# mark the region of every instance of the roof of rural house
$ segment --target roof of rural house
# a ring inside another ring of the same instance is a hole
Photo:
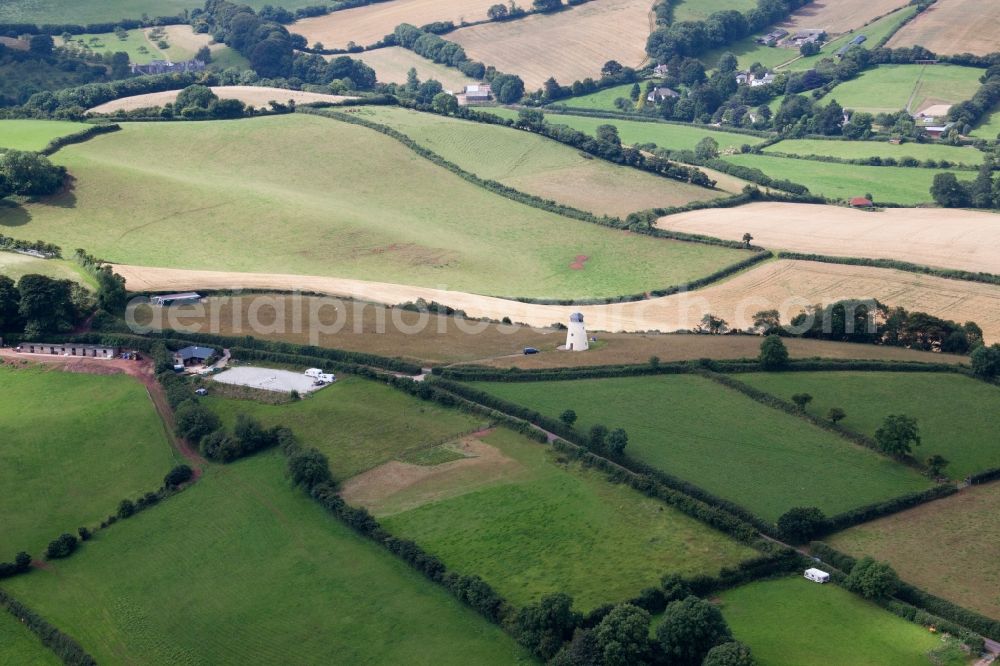
[[[215,354],[215,350],[212,348],[196,346],[189,346],[177,351],[176,353],[182,360],[188,360],[194,358],[203,359],[207,359]]]
[[[873,202],[865,197],[852,197],[849,202],[851,206],[872,206]]]
[[[181,292],[183,293],[178,293],[159,295],[155,297],[161,300],[184,300],[196,298],[201,298],[200,294],[193,292]]]

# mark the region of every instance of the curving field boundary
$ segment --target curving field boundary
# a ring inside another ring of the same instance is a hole
[[[267,108],[271,99],[282,104],[294,99],[297,104],[320,102],[338,103],[358,98],[270,87],[248,86],[212,86],[212,90],[220,99],[237,99],[250,106],[258,108]],[[110,101],[89,109],[86,113],[107,114],[122,110],[129,111],[142,108],[155,107],[174,102],[181,90],[170,90],[126,97]]]
[[[504,317],[535,327],[567,322],[571,312],[582,312],[590,330],[615,331],[671,331],[694,328],[707,312],[721,317],[737,328],[750,327],[754,313],[766,309],[778,309],[785,321],[808,305],[850,298],[874,298],[885,303],[961,322],[977,321],[989,342],[1000,341],[1000,286],[959,281],[889,269],[780,259],[759,266],[730,279],[696,291],[633,302],[577,306],[532,304],[463,292],[370,281],[314,276],[223,272],[120,265],[114,266],[132,292],[248,289],[286,291],[304,291],[392,305],[421,299],[438,302],[466,312],[469,317],[500,320]]]

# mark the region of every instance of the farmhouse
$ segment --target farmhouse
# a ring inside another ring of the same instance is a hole
[[[954,126],[954,122],[950,122],[943,125],[930,125],[923,127],[927,134],[935,138],[939,138]]]
[[[76,343],[64,343],[60,344],[48,343],[27,342],[16,348],[18,352],[26,353],[84,357],[93,358],[112,359],[117,356],[118,348],[114,346]]]
[[[491,98],[491,87],[489,84],[481,83],[479,84],[467,85],[463,92],[466,103],[477,102],[488,102]]]
[[[155,305],[166,306],[177,304],[191,303],[199,301],[202,298],[200,294],[193,292],[178,293],[161,295],[151,297],[150,302]]]
[[[569,351],[585,351],[589,349],[589,343],[584,324],[584,319],[582,313],[577,312],[570,315],[570,322],[567,329],[567,336],[564,350]]]
[[[761,78],[750,77],[749,82],[750,87],[757,87],[761,86],[768,85],[774,82],[775,76],[773,73],[767,72]]]
[[[655,87],[647,94],[647,101],[653,103],[657,103],[669,97],[680,97],[679,93],[667,87]]]
[[[216,355],[216,351],[212,348],[196,346],[189,346],[179,350],[174,354],[175,368],[202,364],[208,359]]]
[[[170,73],[189,72],[196,72],[203,71],[206,67],[206,62],[197,59],[176,63],[166,60],[154,60],[147,64],[130,63],[131,73],[141,75],[154,75]]]

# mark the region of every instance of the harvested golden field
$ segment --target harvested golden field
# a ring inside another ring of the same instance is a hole
[[[789,20],[779,25],[791,32],[800,29],[822,29],[831,34],[838,34],[862,27],[869,22],[907,4],[907,0],[815,0],[792,14]]]
[[[465,21],[477,21],[487,19],[486,11],[496,0],[394,0],[333,12],[327,15],[299,20],[289,27],[290,31],[305,36],[309,45],[319,42],[328,48],[342,48],[352,41],[361,46],[367,46],[378,42],[386,35],[392,33],[397,25],[407,23],[419,26],[438,21],[452,21],[457,25]]]
[[[753,235],[755,244],[769,249],[838,256],[896,259],[931,266],[1000,274],[1000,214],[952,209],[920,208],[894,208],[875,213],[828,205],[760,202],[733,209],[710,209],[688,212],[661,218],[656,224],[661,229],[701,234],[738,241],[747,231]]]
[[[421,82],[431,79],[439,81],[445,89],[454,92],[461,92],[466,85],[476,81],[461,73],[458,69],[439,64],[424,58],[407,49],[400,47],[387,47],[357,54],[352,57],[362,61],[375,70],[378,81],[382,83],[405,83],[410,69],[415,69]],[[329,59],[337,56],[328,56]]]
[[[461,29],[449,34],[446,38],[462,45],[469,57],[494,66],[499,70],[520,75],[528,90],[538,89],[551,76],[564,85],[589,77],[597,79],[604,63],[613,59],[627,66],[637,67],[646,59],[645,42],[650,31],[652,2],[648,0],[596,0],[549,15],[536,14],[522,19],[501,23],[491,23]]]
[[[315,276],[205,271],[120,265],[115,270],[125,277],[130,291],[171,291],[249,288],[315,292],[387,304],[404,303],[422,298],[466,311],[469,317],[499,319],[509,317],[512,321],[542,327],[567,321],[571,312],[583,312],[589,329],[597,331],[672,331],[694,328],[707,312],[721,317],[738,329],[750,327],[754,313],[766,309],[778,309],[784,322],[810,304],[827,303],[847,298],[874,298],[891,306],[899,306],[962,322],[975,321],[982,327],[987,342],[1000,342],[1000,287],[922,275],[895,270],[779,259],[762,265],[699,291],[633,302],[574,306],[544,305],[454,291],[379,282]]]
[[[722,336],[638,333],[601,333],[587,354],[556,353],[556,347],[565,342],[564,330],[495,324],[484,325],[443,315],[427,314],[366,302],[284,294],[249,294],[240,296],[219,296],[206,299],[203,303],[159,308],[142,305],[135,310],[135,321],[159,330],[168,328],[221,335],[254,337],[397,357],[426,366],[459,363],[472,363],[503,367],[536,368],[645,363],[654,354],[665,362],[704,358],[747,358],[757,356],[761,339],[755,336]],[[793,358],[828,358],[879,359],[958,363],[969,360],[965,357],[888,347],[788,338],[786,344]],[[527,345],[541,350],[541,354],[525,355],[521,352]]]
[[[967,52],[979,55],[983,55],[1000,50],[1000,4],[994,0],[936,0],[938,1],[897,32],[886,45],[893,48],[919,45],[939,54],[954,54]]]
[[[300,104],[323,101],[330,102],[338,102],[356,98],[268,87],[246,86],[216,86],[211,89],[222,99],[238,99],[249,105],[261,108],[267,107],[271,100],[285,104],[291,99]],[[114,100],[89,109],[87,113],[113,113],[119,110],[128,110],[165,105],[174,101],[180,91],[172,90],[133,96]]]

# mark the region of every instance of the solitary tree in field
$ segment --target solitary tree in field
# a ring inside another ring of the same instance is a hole
[[[759,359],[761,366],[764,370],[774,370],[779,369],[787,365],[789,357],[788,351],[780,337],[774,333],[766,337],[761,345]]]
[[[560,416],[561,421],[568,426],[572,427],[577,419],[577,415],[575,411],[571,409],[566,409]]]
[[[880,450],[897,458],[903,457],[911,452],[912,447],[920,444],[921,440],[916,419],[903,415],[890,415],[885,418],[882,426],[875,432],[875,440]]]
[[[748,232],[747,232],[743,234],[742,239],[745,245],[745,247],[749,248],[752,240],[753,240],[753,236]]]
[[[509,13],[507,7],[502,4],[493,4],[487,11],[487,15],[490,20],[497,21],[501,21],[507,18]]]
[[[944,469],[950,462],[942,456],[938,454],[933,454],[927,458],[925,462],[929,475],[933,477],[937,477],[941,475]]]
[[[717,157],[719,152],[719,144],[713,137],[704,137],[696,144],[695,151],[695,156],[701,160],[708,160]]]
[[[706,313],[703,317],[697,329],[699,332],[713,334],[713,335],[726,333],[729,329],[728,322],[725,320],[710,313]]]
[[[813,400],[813,396],[808,393],[795,393],[791,398],[793,403],[794,403],[800,408],[798,409],[804,410],[809,403]]]
[[[846,412],[842,409],[838,407],[832,407],[828,412],[827,417],[834,425],[846,417]]]

